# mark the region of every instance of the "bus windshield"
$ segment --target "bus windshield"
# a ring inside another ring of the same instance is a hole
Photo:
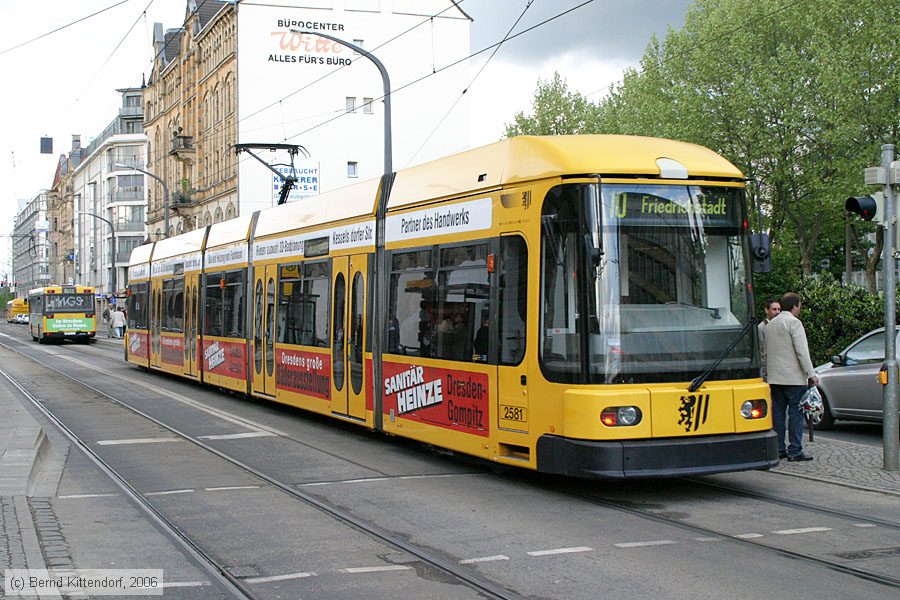
[[[749,250],[743,221],[742,192],[736,188],[691,185],[643,184],[569,184],[550,189],[542,210],[542,300],[540,349],[542,370],[550,380],[573,383],[639,383],[689,381],[708,368],[739,334],[750,317],[750,295],[748,283]],[[745,336],[711,375],[710,380],[757,376],[758,370],[752,336]]]
[[[94,301],[93,294],[62,293],[60,294],[44,294],[44,313],[66,312],[83,313],[92,314],[94,311]]]

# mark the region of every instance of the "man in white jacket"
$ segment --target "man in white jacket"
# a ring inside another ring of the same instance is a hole
[[[780,458],[786,458],[790,461],[812,461],[812,456],[804,453],[802,447],[803,425],[804,420],[800,408],[800,400],[807,389],[818,384],[818,379],[811,360],[804,327],[798,317],[801,307],[799,294],[788,292],[780,299],[781,312],[768,323],[765,330],[766,378],[771,387],[773,410],[773,424],[778,440]],[[789,444],[785,447],[786,425]]]
[[[122,338],[126,324],[126,319],[124,314],[121,309],[117,309],[112,312],[110,321],[112,326],[114,329],[116,338]]]

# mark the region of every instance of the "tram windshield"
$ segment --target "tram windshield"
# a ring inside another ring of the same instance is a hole
[[[739,335],[751,316],[748,280],[749,256],[740,189],[714,186],[629,184],[571,184],[554,187],[546,196],[542,211],[541,280],[542,302],[540,352],[542,369],[549,380],[572,383],[637,383],[689,381],[707,369]],[[752,336],[745,336],[711,374],[710,380],[757,376],[758,370]]]

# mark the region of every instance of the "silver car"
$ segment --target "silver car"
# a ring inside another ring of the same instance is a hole
[[[866,334],[852,343],[839,354],[832,357],[832,361],[816,368],[819,379],[819,389],[823,398],[824,412],[820,418],[813,420],[817,429],[830,429],[836,419],[881,422],[883,410],[883,387],[878,381],[878,373],[885,358],[885,328],[880,328]]]

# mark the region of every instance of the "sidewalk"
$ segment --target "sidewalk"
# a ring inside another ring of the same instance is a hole
[[[883,447],[827,439],[814,434],[814,442],[808,441],[808,432],[804,431],[803,449],[813,456],[814,460],[807,462],[791,462],[783,461],[771,470],[778,473],[831,483],[848,487],[886,493],[900,496],[900,471],[890,472],[883,470]]]

